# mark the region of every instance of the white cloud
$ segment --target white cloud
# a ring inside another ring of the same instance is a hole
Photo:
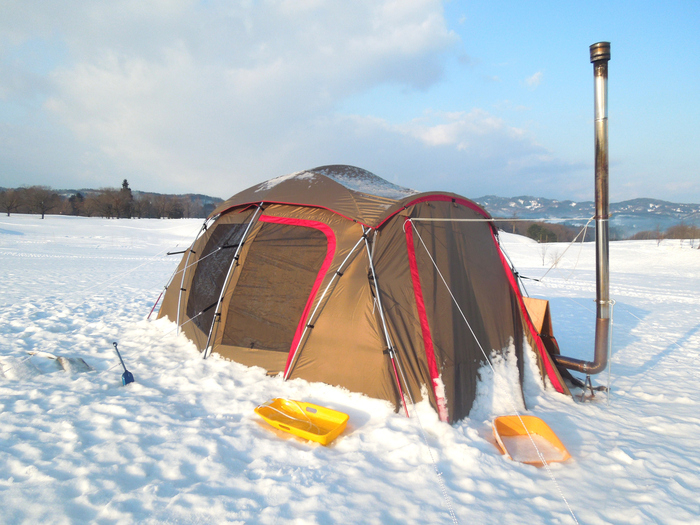
[[[502,120],[482,110],[474,110],[469,112],[447,113],[430,113],[421,118],[401,124],[396,124],[372,117],[348,116],[322,119],[307,131],[307,137],[315,143],[322,154],[318,162],[308,161],[304,166],[332,163],[346,163],[361,166],[393,182],[421,191],[442,190],[460,193],[468,197],[478,197],[490,193],[552,195],[553,191],[586,196],[590,179],[573,175],[590,166],[564,162],[534,140],[528,132],[508,125]],[[332,137],[342,135],[344,140],[341,147]],[[307,150],[301,149],[300,159]]]
[[[541,71],[539,71],[530,76],[525,79],[525,84],[529,87],[533,89],[539,86],[542,81],[542,77],[543,75]]]
[[[128,172],[157,189],[159,180],[183,190],[193,179],[245,172],[259,174],[254,166],[290,156],[290,144],[298,143],[312,121],[331,111],[345,97],[384,82],[421,90],[441,78],[443,56],[459,39],[446,28],[439,0],[363,0],[354,2],[270,0],[266,2],[200,2],[184,1],[78,2],[61,11],[48,1],[42,7],[13,3],[0,27],[4,34],[13,33],[11,47],[37,39],[60,38],[67,52],[45,77],[49,84],[42,109],[70,129],[85,148],[99,150],[112,172]],[[0,93],[8,90],[0,79]]]
[[[444,189],[475,197],[503,188],[506,193],[539,193],[532,180],[546,189],[554,176],[579,169],[554,158],[526,132],[481,109],[450,113],[428,113],[410,122],[394,123],[380,119],[337,114],[335,110],[346,97],[381,84],[393,84],[420,90],[440,80],[445,54],[456,50],[457,37],[446,28],[441,3],[435,0],[359,0],[351,3],[314,0],[271,0],[264,2],[139,1],[127,3],[80,1],[61,11],[51,2],[30,11],[21,3],[13,3],[0,27],[11,39],[0,37],[0,67],[3,49],[16,49],[29,42],[58,40],[65,50],[42,75],[41,105],[34,105],[31,118],[44,121],[34,128],[34,139],[15,144],[11,159],[0,146],[0,161],[17,172],[23,171],[55,187],[116,186],[126,177],[134,189],[167,192],[200,192],[226,197],[262,180],[322,164],[343,163],[358,165],[388,179],[421,190]],[[16,135],[11,127],[0,128],[0,134],[9,137]],[[32,130],[24,126],[21,137],[32,137]],[[15,96],[26,92],[13,86]]]
[[[495,117],[480,109],[475,109],[468,113],[463,112],[436,114],[429,118],[419,119],[405,125],[395,126],[398,131],[412,136],[431,146],[439,146],[450,145],[461,151],[467,151],[471,150],[474,154],[483,155],[491,148],[490,144],[495,135],[509,136],[516,139],[524,134],[523,130],[507,126],[503,120]],[[432,122],[437,118],[440,122],[436,123]]]

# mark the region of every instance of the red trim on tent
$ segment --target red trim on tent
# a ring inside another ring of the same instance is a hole
[[[279,201],[263,201],[263,204],[276,204],[317,208],[326,210],[334,214],[372,229],[378,229],[390,219],[401,211],[406,207],[424,202],[437,201],[448,202],[453,201],[471,209],[485,218],[491,218],[485,210],[477,204],[466,199],[450,195],[438,194],[431,194],[418,198],[407,203],[402,207],[382,219],[380,223],[375,226],[366,224],[359,220],[342,214],[331,208],[319,205]],[[260,204],[259,201],[253,202],[234,204],[227,208],[218,212],[219,215],[227,212],[234,208],[243,207],[243,209]],[[211,213],[208,219],[214,215]]]
[[[411,221],[406,221],[404,228],[406,236],[407,250],[413,287],[426,355],[429,371],[431,378],[433,391],[435,395],[437,403],[439,417],[441,421],[448,422],[448,413],[446,403],[444,396],[444,388],[439,375],[431,333],[424,302],[420,281],[415,251]]]
[[[369,228],[373,228],[373,227],[353,218],[340,213],[328,207],[319,205],[298,203],[279,201],[266,201],[261,202],[265,205],[270,204],[288,205],[292,206],[307,207],[323,209],[346,219],[357,223]],[[257,206],[259,203],[258,201],[246,203],[235,204],[217,213],[220,215],[238,207],[243,207],[244,210],[252,206]],[[214,215],[210,214],[209,218]]]
[[[286,377],[291,363],[295,354],[308,319],[315,297],[330,266],[335,253],[336,245],[336,239],[332,228],[323,222],[301,219],[261,215],[259,221],[264,222],[305,227],[317,229],[324,233],[327,239],[327,252],[325,258],[319,271],[302,314],[292,342],[285,367],[284,373]]]
[[[477,204],[466,199],[449,195],[437,194],[432,195],[427,195],[416,199],[405,204],[404,207],[397,210],[393,213],[385,217],[375,228],[378,229],[391,218],[407,207],[424,202],[437,201],[444,202],[448,202],[452,201],[462,205],[476,212],[486,218],[491,218],[485,210]]]
[[[507,277],[511,286],[517,297],[524,318],[528,328],[535,342],[546,372],[556,391],[564,394],[564,390],[559,380],[555,371],[550,357],[543,343],[532,322],[526,307],[521,293],[514,274],[503,253],[499,245],[494,232],[492,228],[491,233]]]

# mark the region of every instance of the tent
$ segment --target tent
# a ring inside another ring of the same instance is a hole
[[[535,351],[541,371],[559,392],[566,389],[529,315],[516,278],[500,248],[497,233],[488,213],[476,203],[452,193],[418,193],[392,184],[355,166],[325,166],[273,179],[236,194],[213,211],[181,261],[165,293],[159,315],[176,323],[206,356],[213,352],[244,365],[263,367],[269,374],[326,383],[392,402],[398,409],[410,399],[417,402],[426,394],[442,421],[454,422],[468,415],[475,398],[479,369],[491,353],[514,352],[522,381],[524,345],[529,344]]]

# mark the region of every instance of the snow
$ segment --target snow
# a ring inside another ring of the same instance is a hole
[[[306,172],[302,171],[276,177],[258,185],[258,188],[254,191],[257,193],[263,191],[267,191],[284,182],[288,180],[296,178],[303,180],[313,180],[314,176],[313,174]]]
[[[416,190],[400,186],[390,182],[366,170],[352,166],[338,165],[324,166],[316,168],[310,171],[321,174],[330,178],[336,182],[353,191],[396,200],[402,199],[418,193]]]
[[[426,403],[410,408],[410,419],[387,403],[331,386],[269,377],[260,368],[247,368],[215,356],[203,361],[193,345],[168,322],[145,319],[180,258],[164,253],[184,249],[202,225],[200,220],[113,220],[74,217],[0,216],[0,523],[452,523],[451,509],[459,523],[623,523],[700,523],[699,371],[700,341],[699,307],[700,251],[678,241],[625,241],[611,244],[611,295],[615,300],[611,395],[599,392],[586,403],[542,388],[532,357],[526,354],[525,408],[516,410],[543,418],[571,452],[572,459],[542,469],[505,459],[495,446],[490,423],[496,415],[512,414],[518,402],[510,382],[516,363],[506,355],[483,370],[477,403],[470,417],[453,426],[439,422],[437,415]],[[555,332],[565,355],[592,358],[595,297],[594,245],[539,245],[521,237],[502,234],[503,244],[522,276],[541,278],[555,259],[559,261],[542,282],[524,281],[531,296],[550,298]],[[272,431],[252,410],[275,396],[320,404],[350,414],[348,428],[328,448]],[[49,354],[84,359],[95,371],[66,373]],[[121,383],[122,370],[112,345],[115,340],[136,382],[124,387]],[[593,379],[607,384],[607,372]]]
[[[277,177],[260,184],[255,192],[267,191],[288,180],[294,179],[308,181],[309,186],[314,183],[318,174],[329,178],[350,190],[357,192],[396,200],[400,200],[406,197],[417,194],[417,191],[394,184],[366,170],[352,166],[340,165],[329,165]]]
[[[564,452],[558,449],[549,441],[537,434],[529,435],[507,436],[502,436],[501,439],[505,448],[513,459],[524,463],[528,462],[531,463],[541,461],[540,454],[544,457],[547,462],[561,461],[565,456]],[[533,440],[537,448],[532,445]]]

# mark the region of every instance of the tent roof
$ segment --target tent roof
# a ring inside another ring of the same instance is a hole
[[[370,227],[376,227],[406,206],[420,201],[450,199],[459,201],[486,217],[490,217],[485,210],[473,202],[454,194],[441,192],[419,193],[414,190],[393,184],[363,169],[345,165],[328,165],[275,178],[251,187],[233,196],[217,207],[209,216],[214,216],[234,207],[259,203],[280,203],[324,208]]]
[[[363,169],[351,166],[339,165],[330,165],[303,171],[275,178],[249,188],[233,196],[220,205],[212,212],[212,216],[223,212],[232,207],[259,202],[297,204],[324,208],[369,226],[376,224],[397,201],[418,193],[413,190],[393,184]]]

